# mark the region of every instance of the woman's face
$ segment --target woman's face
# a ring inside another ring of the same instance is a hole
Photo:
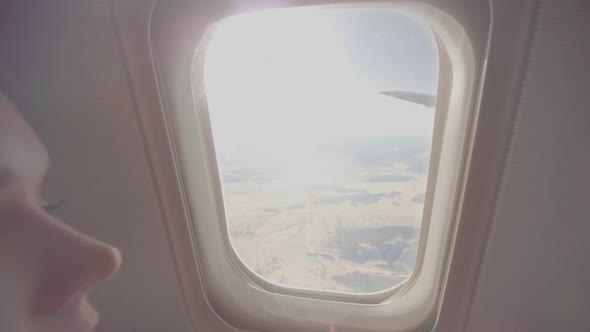
[[[11,103],[0,92],[0,331],[29,332],[85,332],[94,330],[98,321],[98,314],[88,303],[87,294],[93,286],[111,277],[120,264],[120,254],[115,248],[84,235],[70,228],[47,212],[41,193],[45,175],[49,166],[49,160],[45,148]]]

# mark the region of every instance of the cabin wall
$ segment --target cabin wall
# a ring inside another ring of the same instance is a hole
[[[101,285],[91,295],[91,299],[101,312],[102,322],[98,331],[138,331],[151,332],[191,330],[183,303],[153,186],[120,51],[108,1],[55,0],[51,1],[18,0],[0,2],[0,87],[18,106],[46,144],[53,160],[48,183],[48,198],[65,199],[65,204],[55,213],[70,225],[97,238],[111,243],[120,248],[123,255],[123,265],[111,282]]]
[[[590,331],[590,204],[590,37],[590,1],[540,1],[534,39],[510,149],[495,209],[486,252],[481,266],[479,286],[474,296],[468,331],[480,332],[484,331]]]
[[[121,269],[112,281],[99,287],[91,297],[101,312],[103,321],[98,331],[192,331],[185,310],[155,192],[114,23],[110,2],[70,0],[6,0],[0,3],[0,89],[13,99],[47,145],[53,160],[48,182],[48,197],[67,201],[56,214],[79,230],[120,247],[124,257]],[[587,257],[590,252],[590,66],[590,2],[582,0],[550,1],[540,1],[536,31],[509,154],[499,193],[479,280],[466,330],[475,332],[518,331],[590,331],[590,265]]]

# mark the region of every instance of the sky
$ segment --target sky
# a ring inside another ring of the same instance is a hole
[[[205,54],[204,83],[217,158],[221,169],[225,206],[230,226],[239,231],[263,223],[255,232],[275,234],[261,241],[241,240],[234,244],[238,253],[253,271],[262,263],[259,252],[274,252],[271,262],[283,259],[299,262],[297,267],[285,265],[274,273],[277,283],[284,277],[292,278],[293,286],[303,286],[306,280],[316,280],[318,284],[305,284],[310,287],[348,283],[346,255],[328,264],[335,264],[325,278],[306,274],[328,262],[311,260],[309,256],[333,241],[331,235],[338,223],[334,217],[343,214],[356,226],[380,231],[384,225],[375,225],[385,219],[387,226],[417,225],[420,220],[425,189],[434,117],[434,108],[380,94],[385,91],[411,91],[435,95],[438,76],[437,48],[431,32],[411,18],[393,9],[381,7],[372,9],[278,10],[236,16],[221,22],[215,29]],[[393,262],[385,267],[365,266],[369,275],[388,271]],[[311,223],[299,222],[296,228],[284,227],[298,218]],[[305,233],[322,240],[312,242]],[[299,229],[298,233],[289,235],[291,229]],[[275,236],[286,237],[275,243]],[[383,243],[378,252],[391,244]],[[276,233],[269,231],[276,228],[283,231]]]
[[[294,151],[319,143],[323,144],[365,137],[385,136],[393,133],[400,136],[431,136],[434,117],[433,111],[422,106],[379,94],[379,91],[405,90],[436,94],[435,88],[438,77],[438,67],[436,46],[431,32],[411,18],[392,9],[361,9],[317,10],[302,9],[271,11],[236,16],[225,21],[217,27],[206,54],[205,63],[205,85],[217,149],[232,154],[244,150],[244,145],[277,152]]]

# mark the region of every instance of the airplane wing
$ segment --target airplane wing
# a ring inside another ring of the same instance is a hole
[[[393,97],[404,100],[423,105],[427,107],[434,107],[436,102],[436,96],[434,95],[416,92],[406,91],[385,91],[380,93],[387,96]]]

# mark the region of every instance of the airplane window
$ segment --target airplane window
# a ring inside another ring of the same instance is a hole
[[[235,16],[218,23],[205,50],[204,83],[231,245],[244,266],[266,281],[290,288],[359,294],[383,291],[398,286],[408,280],[414,270],[426,190],[432,139],[439,65],[437,45],[429,26],[393,8],[377,7],[372,8],[340,7],[321,9],[279,9]]]

